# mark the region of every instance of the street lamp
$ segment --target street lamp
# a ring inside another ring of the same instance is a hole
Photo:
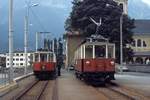
[[[28,48],[27,39],[27,35],[29,31],[28,27],[29,29],[29,9],[32,7],[38,6],[40,4],[34,4],[30,5],[30,3],[25,2],[27,3],[26,14],[24,20],[25,20],[25,24],[24,27],[25,25],[24,30],[25,30],[24,35],[24,49],[25,57],[25,61],[24,74],[28,73],[27,72],[28,61],[28,57],[27,46]]]
[[[121,10],[120,23],[120,65],[121,65],[120,69],[120,73],[124,72],[123,71],[122,66],[123,68],[122,64],[123,66],[123,13],[122,9],[118,7],[119,10]],[[115,7],[115,6],[108,4],[106,4],[107,7],[111,6],[114,7]]]

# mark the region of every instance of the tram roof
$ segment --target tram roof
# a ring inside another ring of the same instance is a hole
[[[49,51],[37,51],[34,53],[53,53],[55,52]]]

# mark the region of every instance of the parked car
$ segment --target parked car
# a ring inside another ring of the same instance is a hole
[[[116,64],[116,71],[121,71],[122,68],[122,71],[127,72],[125,71],[129,71],[128,67],[126,65],[122,65],[122,66],[118,64]]]

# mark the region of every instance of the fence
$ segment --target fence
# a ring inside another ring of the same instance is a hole
[[[0,87],[3,86],[7,85],[10,81],[9,78],[10,73],[9,75],[10,70],[9,72],[9,70],[11,69],[2,67],[1,69],[0,67]],[[21,76],[24,75],[24,68],[13,68],[13,78],[16,78]],[[32,68],[33,67],[27,67],[27,73],[29,73],[33,71]]]

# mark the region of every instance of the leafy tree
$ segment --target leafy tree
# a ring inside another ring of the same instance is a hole
[[[73,2],[73,6],[72,11],[70,14],[70,15],[66,21],[66,23],[65,27],[67,31],[78,31],[84,35],[86,37],[91,36],[91,34],[94,34],[96,30],[96,25],[89,19],[92,18],[98,22],[101,16],[102,20],[102,24],[100,28],[98,29],[100,34],[106,38],[108,38],[110,42],[115,43],[116,45],[116,57],[118,62],[119,62],[120,52],[119,53],[120,45],[120,17],[122,14],[122,10],[120,6],[115,2],[112,0],[79,0],[74,0]],[[133,34],[132,30],[134,27],[134,20],[130,19],[131,18],[124,14],[123,17],[123,50],[126,51],[124,55],[131,56],[129,57],[130,59],[133,54],[131,48],[126,49],[126,44],[128,44],[132,43],[133,39],[132,38]]]

